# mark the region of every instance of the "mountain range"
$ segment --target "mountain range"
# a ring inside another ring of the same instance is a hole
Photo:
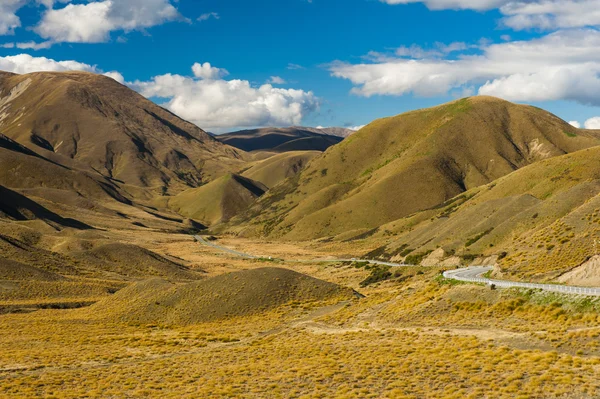
[[[370,240],[377,249],[367,256],[383,259],[422,261],[434,253],[441,259],[497,257],[504,273],[554,277],[584,261],[591,251],[587,237],[594,232],[595,210],[599,186],[596,161],[600,140],[599,131],[578,129],[542,109],[484,96],[473,97],[377,120],[344,139],[323,133],[345,133],[307,128],[268,128],[229,133],[215,138],[108,77],[85,73],[0,74],[0,216],[15,240],[24,238],[21,223],[41,222],[55,230],[74,229],[81,231],[127,225],[142,229],[170,226],[181,229],[210,227],[211,231],[281,240]],[[559,267],[539,266],[542,259],[547,265],[563,253],[554,249],[571,247],[578,252]]]

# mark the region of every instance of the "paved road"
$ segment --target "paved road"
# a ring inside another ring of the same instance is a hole
[[[481,283],[489,285],[494,285],[499,288],[510,288],[514,287],[521,288],[540,289],[546,291],[568,294],[573,294],[591,296],[600,296],[600,288],[594,288],[569,286],[561,285],[528,283],[499,280],[495,280],[482,277],[486,272],[493,270],[493,267],[485,266],[473,266],[471,267],[447,271],[443,274],[445,278],[466,282]],[[370,264],[381,265],[393,267],[409,267],[414,265],[401,264],[397,263],[351,258],[353,259],[323,259],[301,260],[288,260],[287,262],[307,263],[308,262],[314,263],[329,262],[333,263],[344,262],[366,262]],[[234,250],[211,242],[196,234],[194,238],[199,242],[203,244],[234,255],[250,259],[261,259],[268,258],[253,255]]]
[[[307,262],[314,263],[329,262],[333,263],[344,262],[366,262],[370,264],[394,267],[408,267],[413,265],[402,264],[396,263],[362,259],[358,259],[354,258],[350,259],[341,259],[321,258],[323,259],[299,260],[285,260],[286,262],[309,263]],[[257,256],[230,249],[207,240],[203,236],[195,235],[194,238],[199,242],[203,244],[234,255],[249,259],[260,259],[271,258],[267,256]]]
[[[573,294],[591,296],[600,296],[600,288],[590,287],[582,287],[548,284],[541,284],[489,279],[481,276],[487,272],[493,270],[493,267],[479,266],[473,266],[468,268],[452,270],[444,272],[444,277],[450,279],[467,282],[482,283],[489,285],[494,285],[500,288],[513,288],[511,287],[537,289],[553,292],[568,294]]]
[[[252,259],[259,259],[260,257],[255,256],[237,251],[224,247],[207,240],[202,236],[198,235],[193,236],[196,240],[204,245],[210,246],[225,252],[238,256],[245,258]]]

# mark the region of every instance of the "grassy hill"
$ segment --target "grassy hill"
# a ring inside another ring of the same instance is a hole
[[[530,164],[600,144],[597,132],[578,130],[550,113],[534,107],[514,104],[492,97],[474,97],[456,101],[440,106],[377,120],[315,159],[297,176],[276,187],[264,196],[246,213],[231,222],[243,225],[231,229],[249,235],[282,236],[289,239],[304,239],[339,235],[343,233],[349,236],[356,235],[424,210],[434,208],[467,191],[489,183]]]
[[[293,177],[299,173],[313,159],[322,154],[318,151],[292,151],[270,157],[254,165],[248,169],[242,172],[243,176],[263,184],[268,188],[272,188],[286,179]]]
[[[370,254],[375,257],[402,259],[406,256],[422,255],[442,247],[446,258],[456,254],[466,263],[480,263],[486,256],[500,263],[500,274],[512,278],[516,276],[522,279],[531,280],[551,281],[566,273],[574,270],[597,253],[593,243],[600,231],[600,146],[545,160],[523,168],[484,186],[473,189],[437,208],[418,213],[408,218],[395,221],[379,228],[374,237],[388,236],[393,238],[389,244]],[[577,283],[587,285],[583,279]]]
[[[297,127],[297,128],[310,131],[316,133],[324,134],[329,135],[336,136],[344,138],[349,137],[357,131],[352,129],[337,127],[322,127],[318,128],[310,127]]]
[[[80,72],[51,73],[44,72],[22,75],[2,74],[0,80],[0,131],[13,140],[58,164],[70,168],[98,174],[114,180],[125,186],[148,189],[154,192],[178,192],[187,187],[195,187],[240,165],[244,156],[242,152],[222,144],[194,125],[185,121],[110,78],[104,76]]]
[[[88,229],[92,227],[74,219],[64,218],[40,205],[34,201],[16,192],[0,186],[0,218],[20,221],[41,219],[50,225],[58,228],[65,227],[70,227],[80,229]]]
[[[248,130],[233,132],[216,136],[216,139],[224,143],[246,151],[271,151],[276,152],[299,151],[324,151],[331,146],[341,142],[344,138],[336,136],[324,134],[321,132],[316,132],[299,127],[281,128],[272,128],[267,128]]]
[[[161,280],[150,280],[132,285],[120,291],[115,295],[96,304],[90,309],[118,320],[138,324],[181,325],[194,324],[259,313],[294,302],[320,301],[337,298],[342,299],[351,299],[353,295],[352,290],[289,270],[276,268],[262,268],[231,273],[183,285],[177,285]]]
[[[213,225],[221,222],[225,222],[246,209],[259,197],[267,191],[267,187],[260,183],[236,174],[228,174],[199,188],[189,189],[174,197],[166,198],[169,207],[180,214],[187,217],[201,221],[204,225]]]

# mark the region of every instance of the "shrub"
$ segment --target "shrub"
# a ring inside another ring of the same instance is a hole
[[[392,273],[390,271],[391,267],[387,266],[376,266],[371,269],[371,274],[364,280],[359,285],[364,288],[369,285],[379,282],[387,280],[392,277]]]

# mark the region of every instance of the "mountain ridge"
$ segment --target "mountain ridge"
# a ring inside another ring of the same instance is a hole
[[[350,231],[369,230],[420,211],[435,207],[470,189],[487,184],[522,167],[544,159],[599,145],[600,139],[598,132],[579,130],[557,117],[539,108],[514,104],[491,97],[471,97],[428,109],[414,111],[375,121],[312,161],[297,177],[279,186],[261,198],[247,213],[231,221],[232,230],[244,234],[303,239],[333,236]],[[243,227],[234,227],[237,222]]]

